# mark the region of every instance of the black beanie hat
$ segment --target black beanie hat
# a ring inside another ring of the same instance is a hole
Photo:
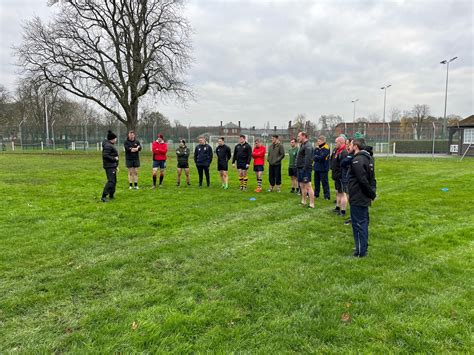
[[[107,135],[107,139],[110,140],[112,140],[118,137],[110,130],[109,130]]]

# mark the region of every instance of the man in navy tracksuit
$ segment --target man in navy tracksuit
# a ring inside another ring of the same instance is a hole
[[[351,154],[353,157],[349,170],[349,180],[348,185],[350,204],[350,209],[355,247],[355,251],[353,255],[356,257],[366,257],[368,246],[369,207],[372,201],[376,198],[376,182],[374,168],[374,161],[372,156],[366,150],[366,145],[364,139],[354,139],[351,145]]]
[[[330,149],[326,141],[326,136],[320,136],[317,141],[316,146],[314,150],[314,158],[313,156],[314,164],[314,173],[315,171],[314,180],[315,186],[314,190],[316,198],[319,198],[320,192],[320,183],[322,186],[325,200],[330,200],[330,191],[328,179],[329,163],[330,153]]]
[[[206,142],[205,138],[202,135],[199,139],[199,143],[196,147],[194,153],[194,159],[196,166],[198,170],[199,180],[199,187],[202,187],[203,177],[203,172],[205,173],[206,177],[207,186],[210,187],[210,182],[209,167],[212,161],[213,156],[213,152],[211,147]]]

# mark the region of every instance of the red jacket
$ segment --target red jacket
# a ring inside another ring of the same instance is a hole
[[[163,142],[164,143],[159,143],[155,140],[152,144],[153,160],[158,161],[162,161],[166,160],[166,156],[168,149],[167,143]]]
[[[262,145],[263,146],[258,147],[254,147],[252,154],[252,156],[254,160],[254,166],[257,165],[264,165],[265,161],[266,149],[266,147]]]

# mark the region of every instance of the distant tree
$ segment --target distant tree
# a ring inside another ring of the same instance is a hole
[[[381,119],[379,115],[375,113],[372,113],[368,115],[368,121],[371,122],[375,123],[377,122],[381,122]]]
[[[449,125],[455,125],[459,123],[463,118],[461,116],[452,114],[447,116],[448,124]]]
[[[401,117],[402,115],[401,111],[397,108],[396,107],[392,107],[389,111],[389,113],[388,117],[391,123],[392,122],[400,122]]]
[[[423,129],[423,125],[424,123],[428,118],[430,114],[430,109],[428,105],[424,104],[417,104],[413,107],[412,112],[412,117],[415,130],[416,134],[415,139],[420,140]]]
[[[357,118],[356,119],[356,123],[368,123],[369,121],[369,119],[365,117],[359,117]]]
[[[24,28],[24,41],[15,51],[25,74],[51,83],[79,97],[93,101],[131,129],[135,129],[138,123],[139,99],[150,92],[156,95],[172,94],[176,97],[185,99],[190,93],[185,83],[184,75],[191,61],[190,26],[182,14],[184,9],[183,0],[72,0],[63,1],[50,0],[48,4],[57,6],[58,10],[51,23],[45,25],[38,16],[27,22]]]

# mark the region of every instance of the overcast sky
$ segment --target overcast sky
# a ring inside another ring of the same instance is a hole
[[[387,112],[393,107],[407,111],[417,104],[428,104],[434,116],[443,116],[446,66],[439,63],[443,59],[459,56],[449,67],[448,114],[457,114],[465,117],[474,113],[473,101],[474,63],[474,17],[472,1],[328,1],[232,1],[194,0],[188,2],[186,14],[194,29],[193,44],[195,61],[189,73],[189,81],[196,93],[196,100],[184,106],[155,102],[154,107],[169,117],[171,121],[178,120],[185,124],[217,124],[221,121],[242,121],[242,125],[263,127],[266,122],[281,127],[301,112],[314,122],[323,114],[339,114],[347,121],[352,121],[353,111],[352,100],[357,98],[356,116],[383,115],[383,92],[379,87],[392,83],[387,93]],[[0,0],[1,46],[0,83],[12,91],[16,83],[16,70],[10,47],[21,42],[21,23],[36,14],[46,19],[51,9],[45,6],[47,0]]]

